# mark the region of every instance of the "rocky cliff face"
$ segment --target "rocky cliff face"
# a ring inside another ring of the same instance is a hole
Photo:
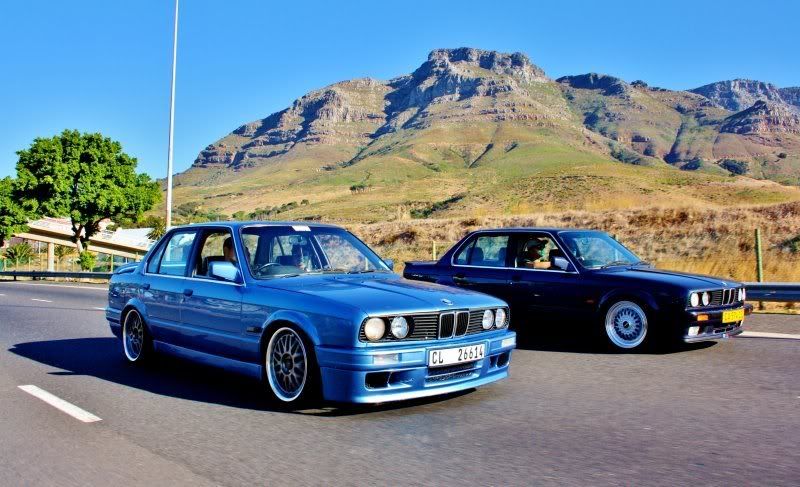
[[[777,103],[797,104],[797,95],[796,88],[789,88],[782,90],[771,84],[760,81],[745,79],[730,80],[712,83],[689,91],[702,95],[724,109],[736,112],[750,108],[758,101],[767,101]],[[794,102],[787,102],[784,98],[784,92]]]
[[[467,168],[523,153],[517,149],[531,143],[531,151],[545,143],[557,147],[555,153],[582,157],[585,153],[633,164],[662,165],[666,162],[682,168],[716,167],[729,172],[732,160],[758,176],[800,177],[799,88],[778,88],[770,83],[741,79],[717,82],[688,91],[674,91],[651,87],[639,80],[629,83],[616,77],[594,73],[563,77],[553,81],[524,54],[462,48],[434,50],[414,72],[385,82],[367,78],[340,82],[302,96],[286,109],[240,127],[200,152],[192,167],[217,169],[215,179],[227,169],[240,170],[298,161],[326,172],[348,167],[372,157],[396,157],[430,169],[456,160]]]
[[[728,117],[721,127],[720,132],[747,135],[756,134],[781,133],[800,134],[800,118],[796,113],[789,109],[784,104],[761,101],[757,101],[752,107]]]
[[[411,74],[385,82],[369,79],[363,79],[341,82],[303,96],[286,109],[263,119],[243,125],[224,138],[205,148],[194,161],[195,166],[223,165],[236,168],[252,166],[276,156],[285,154],[299,144],[318,144],[364,146],[377,137],[402,129],[430,127],[434,123],[456,123],[470,121],[536,120],[549,118],[566,119],[569,115],[565,103],[543,103],[530,96],[531,86],[551,82],[542,69],[531,63],[526,55],[519,53],[508,54],[469,48],[433,50],[427,61]]]

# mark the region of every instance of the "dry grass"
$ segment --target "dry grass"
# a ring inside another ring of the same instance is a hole
[[[349,224],[349,228],[385,257],[394,259],[401,271],[403,262],[409,260],[430,260],[434,241],[440,255],[467,233],[480,228],[503,227],[562,227],[600,229],[612,234],[641,257],[661,268],[727,277],[745,281],[756,281],[755,245],[754,230],[761,228],[765,281],[800,281],[800,253],[791,251],[786,243],[800,235],[800,202],[766,206],[738,207],[724,209],[674,208],[653,208],[607,212],[570,211],[508,216],[478,216],[466,218],[394,221],[370,224]]]

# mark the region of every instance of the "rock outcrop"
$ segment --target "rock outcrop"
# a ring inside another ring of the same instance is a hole
[[[783,104],[763,101],[757,101],[752,107],[728,117],[720,128],[720,132],[747,135],[753,134],[782,133],[800,134],[800,117]]]

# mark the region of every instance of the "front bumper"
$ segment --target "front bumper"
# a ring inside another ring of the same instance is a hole
[[[716,308],[709,310],[697,310],[687,311],[688,325],[685,330],[682,338],[684,342],[689,343],[722,339],[737,335],[743,332],[742,327],[744,320],[728,323],[723,323],[722,318],[724,312],[742,309],[745,316],[750,315],[753,309],[753,305],[745,303],[743,306],[731,306]],[[691,335],[689,333],[689,329],[695,326],[699,327],[699,333]],[[707,319],[700,320],[700,316],[705,316]]]
[[[507,377],[512,351],[516,344],[516,333],[505,331],[488,333],[484,336],[474,336],[428,343],[419,343],[356,349],[342,349],[317,347],[316,351],[321,373],[323,395],[326,400],[338,402],[361,403],[381,403],[440,395],[478,387]],[[476,361],[444,367],[430,368],[427,364],[429,351],[475,344],[485,343],[485,357]]]

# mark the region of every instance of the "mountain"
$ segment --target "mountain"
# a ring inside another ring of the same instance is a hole
[[[255,216],[365,220],[461,214],[528,213],[550,208],[600,210],[635,206],[777,202],[800,198],[799,190],[769,181],[800,183],[800,135],[797,131],[798,88],[781,89],[760,82],[724,82],[688,91],[671,91],[596,73],[551,79],[525,55],[461,48],[434,50],[415,72],[386,81],[367,78],[340,82],[302,96],[284,110],[243,125],[201,151],[191,168],[176,177],[175,197],[185,212],[251,213]]]

